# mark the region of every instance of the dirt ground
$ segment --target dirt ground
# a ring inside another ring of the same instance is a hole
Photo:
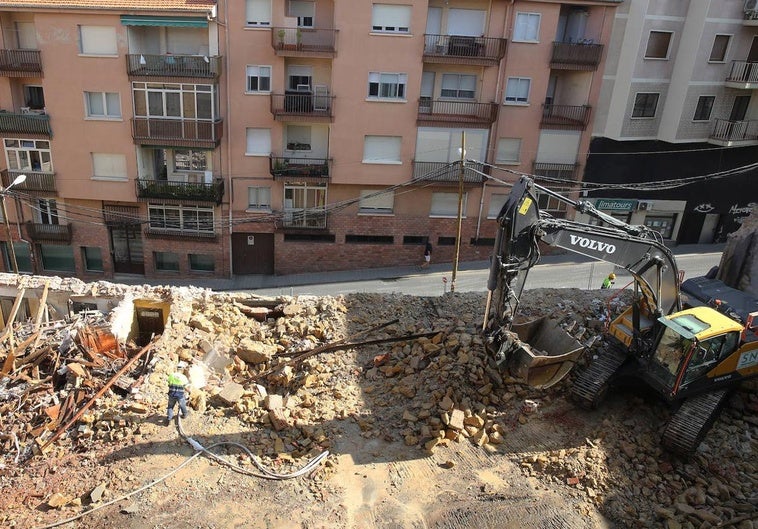
[[[395,317],[401,320],[394,332],[448,328],[443,352],[402,342],[341,349],[318,356],[294,373],[295,380],[307,373],[318,378],[316,385],[287,386],[300,402],[289,428],[281,432],[235,407],[216,405],[212,399],[204,412],[193,411],[181,424],[186,434],[205,447],[221,442],[243,443],[266,466],[278,472],[291,472],[325,449],[331,455],[309,474],[286,481],[246,476],[201,454],[159,484],[60,526],[69,529],[120,528],[151,529],[183,527],[275,529],[366,528],[587,528],[626,527],[707,528],[730,522],[740,529],[753,528],[758,480],[754,459],[758,436],[755,418],[758,402],[753,386],[739,390],[694,459],[683,461],[661,451],[657,441],[670,411],[657,400],[628,387],[614,391],[600,410],[582,411],[566,398],[571,376],[550,390],[532,390],[497,378],[478,362],[483,348],[476,338],[485,303],[482,294],[450,294],[437,298],[357,294],[344,299],[346,334]],[[8,456],[0,470],[3,486],[0,525],[11,527],[48,527],[145,486],[175,469],[197,453],[179,434],[176,424],[165,425],[163,402],[154,397],[149,415],[141,418],[128,436],[74,449],[57,449],[15,467]],[[524,312],[573,314],[580,326],[597,323],[600,292],[526,292]],[[472,435],[428,442],[429,425],[437,425],[445,396],[482,419],[484,426]],[[256,471],[249,457],[236,447],[226,445],[215,452],[247,471]],[[55,491],[70,500],[58,509],[48,505]],[[390,369],[376,360],[388,354]],[[100,485],[103,491],[96,501],[91,495]]]

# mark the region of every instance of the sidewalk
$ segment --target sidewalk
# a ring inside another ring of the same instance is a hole
[[[180,286],[193,286],[220,291],[232,291],[283,288],[294,286],[389,279],[411,276],[421,273],[415,265],[403,265],[405,266],[349,270],[345,271],[323,272],[283,275],[246,275],[229,278],[217,278],[182,280],[148,279],[140,276],[120,276],[112,281],[127,284],[138,284]],[[724,250],[724,243],[710,244],[678,245],[671,248],[673,255],[720,253]],[[569,252],[541,256],[538,266],[556,264],[591,262],[591,258]],[[488,269],[489,260],[459,262],[459,271]],[[431,264],[423,273],[451,271],[452,262]]]

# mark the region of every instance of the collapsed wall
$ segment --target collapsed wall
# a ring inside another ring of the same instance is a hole
[[[745,218],[740,228],[735,232],[729,235],[720,263],[717,278],[729,286],[748,293],[758,296],[758,207],[754,207],[750,215]]]

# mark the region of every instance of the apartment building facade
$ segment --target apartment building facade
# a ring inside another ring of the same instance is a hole
[[[129,273],[154,278],[241,274],[279,274],[419,263],[427,240],[434,245],[434,261],[453,261],[460,229],[460,260],[488,258],[496,228],[495,217],[519,171],[552,177],[553,186],[571,194],[590,143],[590,124],[600,92],[606,45],[610,38],[616,1],[500,1],[468,0],[352,2],[325,0],[156,1],[152,4],[108,1],[95,8],[90,2],[0,1],[4,49],[0,69],[0,125],[5,151],[4,187],[8,221],[1,237],[5,270],[99,278]],[[561,216],[565,211],[545,195],[542,206]]]
[[[753,96],[758,84],[758,6],[750,0],[693,1],[683,0],[626,0],[617,9],[600,99],[593,128],[593,140],[584,178],[586,182],[604,184],[627,182],[648,183],[643,189],[594,192],[590,194],[601,209],[627,221],[648,226],[661,232],[665,239],[681,243],[693,243],[723,240],[758,203],[758,171],[751,167],[758,159],[758,102]],[[665,187],[660,184],[665,181],[675,181]]]

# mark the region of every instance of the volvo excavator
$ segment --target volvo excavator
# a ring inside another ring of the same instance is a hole
[[[628,271],[633,278],[633,302],[627,309],[610,323],[595,359],[574,380],[570,393],[580,405],[589,408],[597,407],[614,383],[623,378],[632,377],[644,382],[675,409],[663,432],[662,444],[672,452],[686,456],[694,452],[717,417],[731,390],[740,382],[758,375],[758,300],[738,291],[731,292],[735,296],[742,296],[741,310],[729,309],[712,299],[683,308],[680,278],[675,259],[659,233],[644,226],[630,225],[600,211],[586,200],[574,201],[537,184],[524,175],[514,185],[498,216],[498,227],[488,279],[488,294],[482,331],[486,347],[498,367],[520,381],[538,388],[548,388],[567,375],[584,351],[585,347],[560,326],[557,319],[544,318],[518,324],[519,302],[529,270],[539,261],[541,243],[610,263]],[[550,196],[598,221],[597,226],[554,217],[539,209],[538,193]]]

